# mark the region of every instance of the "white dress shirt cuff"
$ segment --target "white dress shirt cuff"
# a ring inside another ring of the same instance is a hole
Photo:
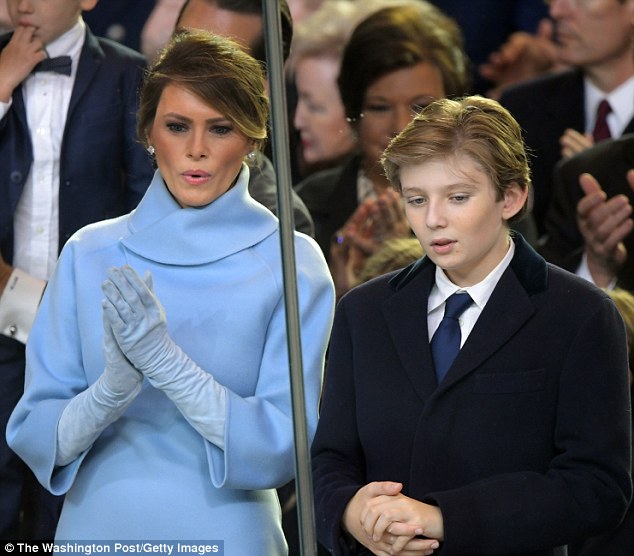
[[[47,282],[32,277],[20,269],[14,268],[5,289],[0,297],[0,334],[10,337],[21,342],[26,343],[38,307]]]
[[[12,97],[8,102],[4,102],[0,101],[0,121],[7,114],[12,104]]]
[[[580,263],[576,271],[576,275],[589,281],[592,283],[595,283],[591,274],[587,261],[587,256],[585,252],[584,252]],[[612,290],[616,287],[617,279],[613,278],[610,283],[605,289]]]

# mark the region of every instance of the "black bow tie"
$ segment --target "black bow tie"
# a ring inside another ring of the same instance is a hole
[[[71,56],[59,56],[61,57],[47,58],[35,66],[33,70],[35,72],[45,71],[54,72],[70,76],[71,74]]]

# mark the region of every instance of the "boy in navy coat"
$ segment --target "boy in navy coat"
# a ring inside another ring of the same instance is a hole
[[[630,439],[631,427],[626,336],[621,316],[608,296],[593,285],[544,261],[509,224],[525,212],[530,181],[527,159],[518,124],[497,102],[477,96],[458,100],[438,100],[423,110],[387,148],[382,159],[387,177],[403,196],[407,218],[427,255],[403,270],[375,279],[351,291],[338,305],[330,346],[321,414],[313,447],[313,471],[319,541],[336,554],[409,554],[542,556],[563,553],[563,546],[617,526],[632,497]],[[465,299],[461,314],[449,314],[457,297]]]

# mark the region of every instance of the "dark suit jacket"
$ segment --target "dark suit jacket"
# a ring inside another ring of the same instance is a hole
[[[371,481],[402,481],[406,495],[441,507],[446,537],[439,555],[546,555],[558,547],[618,524],[633,493],[630,477],[630,409],[625,332],[620,314],[607,295],[587,282],[545,262],[520,236],[516,236],[516,252],[442,384],[437,385],[427,333],[427,300],[435,279],[435,265],[425,257],[402,271],[375,279],[349,292],[338,304],[330,345],[322,407],[312,451],[318,539],[337,554],[348,553],[339,523],[346,504],[359,488]]]
[[[359,154],[356,154],[339,166],[317,172],[309,176],[297,185],[296,190],[310,212],[315,228],[315,238],[327,259],[329,259],[331,238],[338,229],[342,227],[358,206],[357,195],[357,178],[361,159]]]
[[[145,61],[141,55],[114,42],[96,38],[88,29],[85,43],[80,56],[76,79],[70,102],[62,145],[60,164],[59,223],[60,249],[73,232],[90,223],[120,215],[135,207],[151,181],[153,170],[147,155],[136,137],[137,92],[141,82]],[[30,170],[33,158],[21,87],[17,87],[13,95],[13,103],[6,116],[0,122],[0,249],[6,261],[11,263],[13,255],[13,215]],[[8,43],[10,35],[0,37],[0,50]]]
[[[269,158],[259,151],[256,155],[256,162],[250,169],[250,176],[248,186],[249,194],[257,201],[278,216],[278,187],[276,174],[273,166]],[[294,225],[295,229],[308,235],[314,238],[314,227],[311,215],[308,209],[295,190],[291,188],[291,203],[293,211]]]
[[[579,183],[579,176],[586,172],[592,174],[599,182],[609,198],[619,194],[625,194],[634,205],[634,193],[629,186],[626,177],[627,170],[634,168],[634,133],[619,138],[603,142],[571,158],[562,161],[555,167],[553,197],[545,221],[546,239],[539,251],[547,260],[574,272],[580,264],[584,248],[584,240],[578,228],[576,208],[579,201],[584,195]],[[618,277],[619,284],[626,289],[634,289],[634,234],[630,234],[624,242],[630,256]]]
[[[534,205],[533,212],[540,236],[546,231],[544,221],[553,190],[552,176],[555,166],[561,158],[559,140],[567,127],[581,132],[585,130],[583,73],[579,70],[569,70],[563,72],[536,78],[511,87],[501,96],[500,103],[508,108],[523,129],[525,141],[531,156],[532,177],[534,188]],[[634,133],[634,121],[630,121],[624,133]]]

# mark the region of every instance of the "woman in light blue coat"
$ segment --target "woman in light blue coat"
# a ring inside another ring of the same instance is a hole
[[[27,371],[24,395],[13,413],[7,431],[8,442],[52,493],[67,495],[56,535],[57,541],[98,540],[126,541],[169,540],[213,541],[228,555],[286,554],[275,489],[292,479],[294,468],[292,415],[278,220],[247,193],[249,169],[244,162],[265,138],[269,110],[259,65],[229,40],[195,31],[178,34],[150,70],[142,89],[138,128],[142,140],[156,159],[158,170],[139,207],[129,215],[83,228],[68,242],[45,293],[27,347]],[[307,236],[296,234],[295,241],[307,422],[311,440],[315,429],[324,357],[332,319],[334,292],[328,269],[317,245]]]

